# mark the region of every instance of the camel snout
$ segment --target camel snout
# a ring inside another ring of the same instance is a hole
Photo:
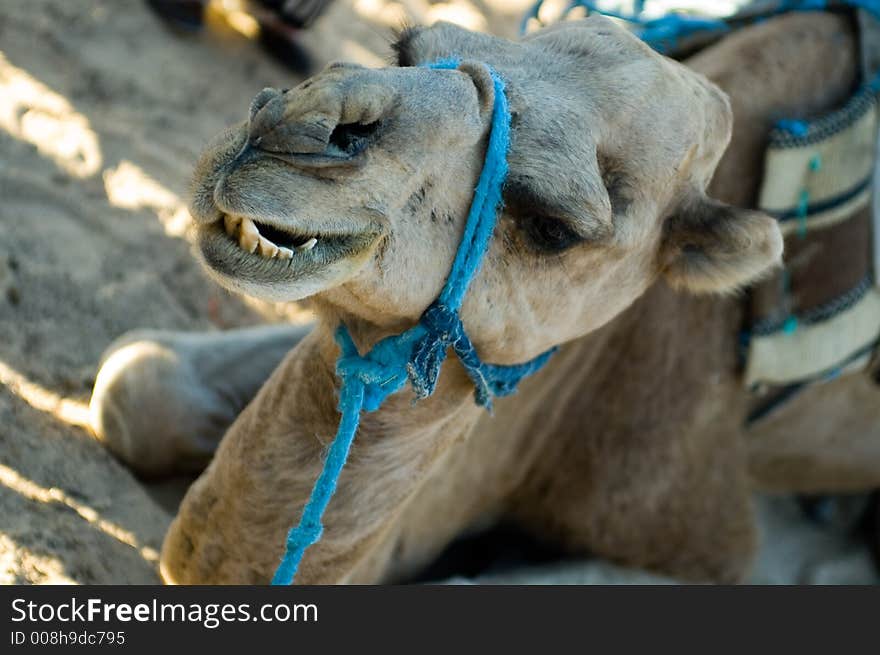
[[[270,154],[284,156],[317,155],[341,161],[352,158],[361,152],[371,131],[387,112],[396,91],[380,72],[361,68],[336,66],[330,68],[292,90],[264,89],[251,102],[248,125],[248,146]],[[296,163],[309,164],[308,159]]]

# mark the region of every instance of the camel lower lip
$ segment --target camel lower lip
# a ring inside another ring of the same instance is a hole
[[[358,256],[375,243],[379,235],[374,232],[329,235],[317,234],[314,243],[305,242],[305,247],[290,249],[285,257],[269,257],[256,250],[250,253],[242,247],[235,236],[229,236],[222,220],[199,229],[197,235],[197,245],[207,265],[216,271],[226,276],[248,282],[270,282],[293,281],[318,274],[331,265],[344,259]]]

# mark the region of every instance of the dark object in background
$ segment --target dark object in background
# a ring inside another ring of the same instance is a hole
[[[868,515],[869,542],[871,546],[876,566],[880,571],[880,491],[873,493],[871,506]]]
[[[250,0],[245,5],[246,10],[260,25],[258,40],[265,51],[282,64],[300,74],[307,74],[311,68],[311,58],[297,40],[298,31],[309,27],[325,10],[333,0]],[[210,0],[146,0],[149,7],[171,27],[183,32],[195,32],[203,28],[205,11]]]
[[[169,25],[174,28],[190,32],[197,31],[202,28],[204,20],[204,12],[207,0],[147,0],[147,5]]]
[[[252,0],[253,3],[259,4],[273,12],[285,23],[291,27],[301,29],[309,27],[325,10],[333,0]]]
[[[248,4],[249,12],[258,22],[260,26],[259,41],[267,53],[284,65],[298,73],[304,75],[310,72],[313,66],[309,55],[297,40],[297,31],[310,27],[333,0],[251,0]]]
[[[432,583],[457,577],[474,578],[478,576],[496,574],[539,565],[564,562],[569,554],[557,546],[543,541],[511,524],[506,523],[494,527],[485,532],[462,537],[449,544],[432,564],[411,578],[398,581],[408,583]]]
[[[880,571],[880,491],[876,491],[869,496],[858,494],[830,496],[801,496],[798,500],[803,513],[818,527],[836,532],[841,535],[846,535],[867,541],[877,570]]]

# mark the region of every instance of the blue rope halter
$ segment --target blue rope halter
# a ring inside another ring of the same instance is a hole
[[[429,397],[434,392],[441,367],[451,346],[474,385],[476,403],[490,410],[492,396],[505,396],[514,392],[520,380],[540,369],[552,355],[553,349],[522,365],[501,366],[482,363],[463,327],[459,311],[469,284],[479,270],[494,230],[508,168],[506,159],[510,142],[510,118],[504,83],[495,71],[491,71],[495,93],[491,130],[483,167],[470,208],[463,236],[449,275],[438,299],[427,308],[417,325],[401,334],[384,338],[363,356],[359,353],[345,325],[339,325],[335,336],[341,351],[335,370],[341,382],[338,408],[341,418],[337,432],[298,524],[290,530],[286,542],[286,551],[272,581],[273,586],[291,584],[306,549],[320,539],[323,529],[321,519],[333,495],[356,433],[362,410],[375,411],[388,396],[398,391],[409,381],[418,399]],[[456,69],[458,60],[444,60],[428,66],[435,69]]]
[[[730,31],[731,27],[724,19],[701,16],[674,11],[656,18],[647,18],[643,15],[646,0],[634,0],[632,13],[628,14],[623,12],[599,8],[597,0],[571,0],[563,13],[563,17],[578,7],[584,7],[590,14],[594,12],[630,23],[636,35],[660,53],[666,53],[674,49],[679,39],[702,33],[713,33],[722,34]],[[769,8],[765,14],[756,20],[767,16],[797,11],[817,11],[844,8],[864,9],[880,20],[880,0],[777,0],[776,5]],[[545,0],[537,0],[524,17],[521,26],[521,33],[525,34],[530,20],[537,19]]]

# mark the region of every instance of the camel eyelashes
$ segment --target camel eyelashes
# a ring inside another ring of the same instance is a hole
[[[584,241],[583,237],[572,229],[563,219],[546,216],[539,216],[517,221],[518,225],[532,247],[537,251],[544,254],[558,254]]]
[[[572,215],[563,205],[537,192],[532,180],[526,177],[514,177],[509,179],[504,191],[505,210],[507,215],[512,218],[523,239],[532,250],[541,254],[558,254],[584,241],[586,237],[573,227],[568,219],[560,217]]]

